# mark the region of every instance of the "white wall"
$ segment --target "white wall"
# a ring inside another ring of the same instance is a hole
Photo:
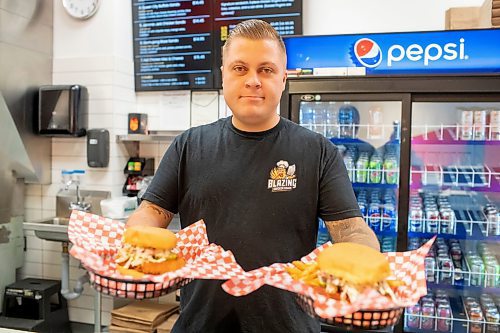
[[[480,6],[484,0],[375,0],[303,0],[303,33],[307,35],[348,34],[386,32],[425,31],[436,30],[445,30],[445,12],[449,7]]]
[[[88,87],[90,97],[89,114],[89,128],[108,128],[111,138],[110,167],[99,169],[88,168],[86,162],[86,138],[53,139],[52,174],[52,184],[26,186],[25,219],[32,220],[55,215],[55,196],[59,188],[61,169],[84,169],[88,172],[83,179],[83,188],[109,190],[115,196],[121,195],[121,188],[125,180],[123,169],[128,158],[125,147],[116,141],[116,134],[126,134],[127,112],[147,112],[150,116],[150,123],[159,121],[163,98],[169,93],[134,93],[131,9],[130,0],[103,0],[97,15],[86,21],[74,20],[65,13],[60,0],[54,0],[54,35],[53,84],[79,83]],[[456,6],[478,6],[483,2],[479,0],[423,0],[419,1],[399,0],[304,0],[304,34],[308,35],[406,31],[444,30],[445,9]],[[22,276],[46,278],[60,278],[60,244],[37,239],[32,232],[26,232],[28,250],[25,254],[26,263],[22,270]],[[93,291],[87,286],[83,297],[70,302],[70,319],[74,321],[93,323]],[[168,146],[169,142],[141,144],[141,157],[155,157],[157,163]],[[71,286],[74,286],[75,280],[83,271],[78,268],[78,262],[71,260]],[[109,323],[109,312],[113,306],[113,301],[105,297],[103,324]]]

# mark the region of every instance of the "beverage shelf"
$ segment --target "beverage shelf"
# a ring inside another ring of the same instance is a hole
[[[424,131],[424,134],[412,138],[411,143],[414,144],[435,144],[446,145],[450,144],[465,145],[500,145],[500,141],[498,137],[494,132],[490,131],[490,125],[485,125],[485,133],[484,137],[475,138],[476,134],[474,132],[470,133],[466,136],[464,136],[464,130],[469,129],[465,126],[461,125],[445,125],[441,124],[439,125],[424,125],[420,126],[414,125],[411,127],[413,132],[420,129]],[[496,126],[494,130],[497,130]]]
[[[368,140],[381,140],[390,138],[395,141],[399,141],[400,137],[400,126],[398,121],[396,124],[371,124],[367,123],[363,124],[357,124],[353,122],[344,124],[341,124],[337,122],[329,123],[319,118],[315,120],[309,118],[309,120],[305,122],[299,122],[299,125],[333,140],[354,140],[353,143],[360,142],[365,142],[356,138],[358,137],[365,138]]]
[[[408,238],[431,238],[437,235],[441,238],[450,239],[482,240],[496,241],[500,242],[500,235],[490,235],[490,230],[488,225],[486,221],[472,221],[470,222],[456,222],[456,227],[454,231],[450,233],[430,232],[422,232],[408,231]],[[437,230],[440,230],[440,220],[433,220],[431,221],[437,223]],[[429,221],[423,220],[424,225],[423,230],[425,230],[425,223]],[[414,222],[411,220],[409,220],[409,225]]]
[[[476,320],[470,317],[464,306],[462,299],[458,297],[450,297],[449,300],[451,308],[451,317],[444,317],[436,315],[425,315],[421,313],[414,313],[410,314],[405,311],[404,318],[404,328],[405,332],[423,333],[434,332],[472,333],[476,332],[480,333],[497,332],[500,330],[500,324],[486,321],[482,313],[483,320]]]
[[[431,290],[438,289],[446,290],[450,290],[469,291],[475,294],[484,293],[495,295],[500,295],[500,288],[477,286],[473,286],[455,283],[456,284],[440,283],[431,283],[427,282],[427,288]]]
[[[329,137],[329,140],[336,145],[350,144],[361,145],[367,144],[370,145],[370,143],[364,140],[357,138],[347,138]],[[393,140],[387,141],[386,144],[393,145],[397,145],[401,144],[399,139],[395,139]]]
[[[355,182],[351,185],[355,188],[368,188],[387,189],[396,189],[400,186],[398,184],[394,184],[378,183],[359,183]]]
[[[478,166],[455,166],[426,165],[424,166],[411,166],[411,181],[410,183],[411,189],[418,189],[424,186],[435,186],[443,189],[453,187],[465,187],[471,190],[486,192],[495,192],[500,191],[500,167]]]

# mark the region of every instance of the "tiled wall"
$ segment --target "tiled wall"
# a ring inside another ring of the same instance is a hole
[[[61,169],[83,169],[87,172],[82,178],[82,189],[109,190],[113,196],[120,196],[125,179],[123,169],[129,157],[124,145],[116,142],[116,135],[126,133],[127,114],[135,111],[135,93],[133,89],[133,65],[131,60],[109,57],[95,57],[91,58],[54,59],[53,84],[71,84],[78,83],[86,86],[89,90],[89,128],[107,128],[110,133],[110,162],[108,168],[88,168],[86,156],[86,138],[52,138],[52,184],[44,185],[26,185],[25,217],[27,221],[55,216],[56,195],[61,186]],[[38,239],[31,231],[24,231],[27,238],[27,250],[25,254],[25,263],[21,271],[21,277],[34,277],[54,279],[61,279],[61,243]],[[75,300],[69,302],[70,320],[79,322],[94,323],[94,292],[87,284],[83,295]],[[102,322],[107,326],[113,303],[112,298],[103,297],[102,308]],[[77,278],[86,271],[78,268],[78,262],[71,258],[70,279],[70,287],[74,288]]]

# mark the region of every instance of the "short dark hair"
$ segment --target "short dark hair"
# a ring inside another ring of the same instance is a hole
[[[261,20],[255,19],[251,19],[249,20],[243,21],[236,25],[229,35],[223,47],[223,57],[229,48],[233,39],[236,38],[241,37],[254,40],[261,40],[266,39],[273,40],[277,42],[285,58],[285,64],[286,62],[286,49],[283,40],[277,31],[267,22]]]

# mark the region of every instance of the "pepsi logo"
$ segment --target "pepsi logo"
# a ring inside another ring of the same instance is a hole
[[[372,68],[377,67],[381,63],[382,59],[382,53],[380,48],[378,44],[372,40],[367,38],[362,38],[357,41],[354,46],[354,53],[358,61],[365,67]]]

